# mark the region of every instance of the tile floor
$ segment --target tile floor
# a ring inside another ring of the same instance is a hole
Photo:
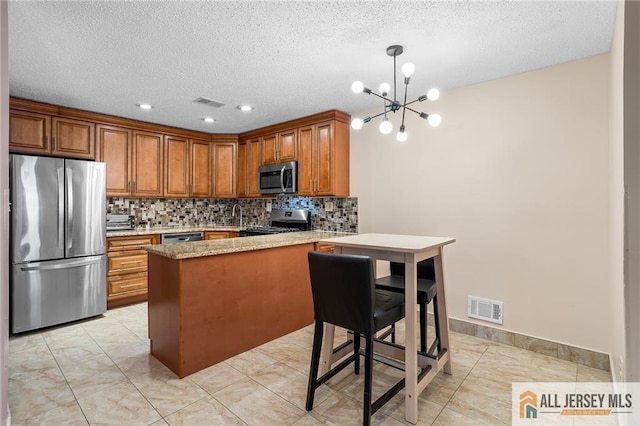
[[[108,311],[103,317],[66,326],[12,338],[9,343],[9,401],[13,424],[79,425],[94,424],[139,425],[309,425],[321,424],[361,425],[362,375],[356,377],[349,367],[317,391],[313,412],[304,410],[313,327],[307,327],[180,380],[149,354],[146,303]],[[419,425],[493,425],[510,424],[511,381],[610,381],[609,373],[555,358],[457,333],[452,333],[453,375],[439,375],[419,397]],[[373,416],[373,425],[405,425],[402,391]],[[376,363],[374,374],[374,399],[401,377],[401,371]]]

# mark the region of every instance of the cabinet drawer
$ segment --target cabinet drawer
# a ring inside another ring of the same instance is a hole
[[[334,253],[334,246],[330,244],[322,243],[316,243],[316,250],[322,252]]]
[[[124,238],[120,239],[114,238],[107,238],[107,251],[127,250],[140,249],[142,246],[156,244],[154,236],[141,236],[133,238]]]
[[[132,274],[120,277],[112,277],[108,279],[108,294],[111,299],[114,296],[132,292],[146,291],[148,284],[148,278],[147,273],[140,273],[138,274]]]
[[[128,270],[134,268],[142,268],[146,270],[148,262],[148,257],[146,253],[144,254],[139,254],[127,256],[108,256],[108,268],[110,273],[116,270]]]

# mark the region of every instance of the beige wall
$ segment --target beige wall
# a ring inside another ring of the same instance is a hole
[[[447,299],[451,317],[467,320],[467,296],[472,295],[504,301],[504,329],[609,353],[612,308],[607,284],[610,277],[609,238],[609,100],[610,56],[605,54],[528,73],[443,92],[439,101],[418,105],[427,112],[439,112],[443,117],[443,124],[435,130],[413,113],[407,116],[408,141],[400,145],[392,135],[384,136],[377,131],[378,119],[358,131],[351,131],[351,193],[359,198],[359,225],[361,232],[410,233],[456,237],[458,242],[446,248]],[[397,113],[392,119],[397,130],[399,117]]]

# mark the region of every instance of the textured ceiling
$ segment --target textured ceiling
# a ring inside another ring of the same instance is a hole
[[[485,81],[610,51],[615,13],[616,1],[498,2],[393,1],[269,2],[221,1],[212,2],[122,1],[111,2],[9,1],[9,48],[10,92],[12,96],[211,133],[237,133],[335,108],[351,113],[371,108],[380,102],[372,96],[352,94],[350,86],[355,79],[374,89],[383,81],[392,82],[394,61],[384,52],[390,44],[404,45],[404,54],[398,58],[398,68],[406,61],[415,62],[416,70],[409,87],[409,98],[414,98],[437,86],[445,97],[447,89]],[[201,95],[226,104],[217,109],[191,102]],[[256,107],[254,111],[244,114],[234,107],[245,102]],[[144,112],[134,105],[147,102],[156,108]],[[200,118],[212,115],[217,122],[207,125]],[[437,112],[434,104],[428,112]]]

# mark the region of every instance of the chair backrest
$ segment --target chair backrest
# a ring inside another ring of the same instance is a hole
[[[434,259],[430,258],[417,263],[417,277],[420,279],[427,279],[435,281],[435,274]],[[405,276],[405,266],[403,263],[391,262],[390,265],[390,269],[391,275]]]
[[[315,319],[333,324],[366,335],[370,335],[374,333],[375,282],[373,268],[373,260],[368,256],[336,254],[311,251],[308,255]]]

